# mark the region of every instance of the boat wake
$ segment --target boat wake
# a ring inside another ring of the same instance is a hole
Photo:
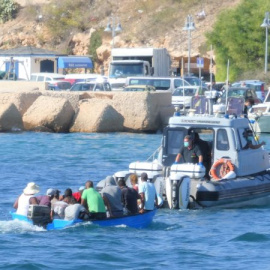
[[[9,221],[0,221],[0,232],[1,234],[18,233],[18,234],[23,233],[32,232],[43,231],[47,231],[41,227],[29,224],[29,223],[21,221],[15,220],[11,220]]]

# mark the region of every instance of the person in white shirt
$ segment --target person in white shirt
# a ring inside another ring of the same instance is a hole
[[[35,182],[32,182],[28,183],[22,194],[18,197],[13,206],[16,210],[16,213],[20,215],[27,216],[28,210],[30,205],[38,205],[38,202],[36,196],[35,198],[35,194],[39,192],[39,186],[34,183]]]

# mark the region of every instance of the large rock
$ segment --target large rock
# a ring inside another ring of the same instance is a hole
[[[163,125],[163,120],[160,113],[161,108],[166,107],[171,107],[171,93],[141,92],[120,92],[114,94],[113,105],[116,110],[124,117],[124,130],[129,131],[136,132],[147,131],[151,132],[160,129]]]
[[[55,91],[47,90],[49,91],[44,91],[43,94],[45,96],[53,97],[58,98],[67,99],[70,103],[75,111],[76,112],[78,108],[78,104],[81,99],[85,99],[84,98],[85,93],[83,92],[78,92],[64,91],[66,90],[60,91]]]
[[[26,92],[22,92],[6,93],[0,93],[0,105],[2,104],[6,104],[13,103],[17,108],[21,114],[22,115],[24,114],[33,103],[41,94],[41,92],[39,91],[30,91]]]
[[[0,130],[1,132],[6,131],[19,131],[23,130],[23,126],[22,117],[16,106],[12,103],[8,103],[10,104],[5,104],[0,106]]]
[[[32,105],[26,112],[23,117],[24,126],[26,130],[39,131],[65,132],[68,132],[71,123],[75,112],[69,101],[63,98],[59,98],[44,96],[40,96]]]
[[[71,128],[70,127],[70,132],[114,132],[123,131],[123,123],[124,119],[111,105],[109,100],[90,99],[88,100],[83,100],[80,104],[79,110],[75,117],[74,122]]]

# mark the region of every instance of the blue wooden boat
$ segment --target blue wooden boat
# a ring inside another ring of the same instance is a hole
[[[86,221],[79,219],[69,221],[61,219],[55,219],[50,223],[49,223],[44,226],[43,227],[47,229],[48,230],[58,230],[72,226],[76,224],[91,222],[93,224],[100,226],[107,227],[114,226],[118,226],[122,225],[133,228],[140,229],[148,227],[151,223],[156,213],[156,208],[155,210],[146,212],[142,214],[130,215],[125,216],[118,218],[109,218],[102,220],[88,220]],[[25,216],[19,215],[14,212],[10,212],[11,215],[13,220],[18,220],[27,222],[34,225],[33,219],[32,221],[32,219]],[[34,224],[37,225],[43,226],[41,224]]]

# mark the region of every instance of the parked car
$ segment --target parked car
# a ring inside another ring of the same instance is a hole
[[[261,103],[261,100],[258,98],[255,90],[247,87],[232,87],[228,89],[228,97],[244,98],[243,99],[245,100],[247,99],[251,100],[252,103],[256,104]],[[224,91],[221,96],[217,101],[217,103],[221,103],[225,104],[226,100],[226,91]]]
[[[156,91],[162,90],[163,91],[173,91],[178,87],[191,85],[180,77],[149,77],[145,76],[143,77],[127,77],[126,81],[126,85],[151,85],[155,87]]]
[[[30,81],[39,81],[43,82],[41,81],[47,82],[63,80],[65,79],[65,75],[56,73],[32,73],[30,79]]]
[[[231,85],[234,87],[247,87],[255,90],[258,98],[263,102],[266,95],[265,90],[265,83],[263,81],[257,80],[246,80],[242,81],[236,82]]]
[[[58,89],[58,91],[70,89],[72,85],[70,82],[66,81],[52,81],[48,86],[49,90],[53,90],[57,91]]]
[[[70,89],[70,91],[111,91],[111,87],[109,82],[104,82],[91,81],[87,82],[78,82],[72,85],[72,86]]]
[[[214,112],[222,112],[224,113],[226,109],[226,94],[227,96],[227,101],[233,100],[230,105],[231,106],[229,106],[232,112],[234,104],[239,103],[237,104],[243,108],[239,109],[238,107],[237,111],[242,110],[243,112],[244,107],[244,103],[247,99],[251,101],[251,104],[257,104],[261,103],[261,101],[257,96],[256,91],[247,87],[230,87],[228,90],[223,92],[220,98],[217,99],[217,103],[213,107]],[[237,102],[235,101],[238,100]]]
[[[123,91],[156,91],[155,87],[150,85],[128,85],[130,86],[126,86]]]
[[[201,87],[199,86],[187,86],[183,87],[180,87],[176,88],[172,94],[172,105],[179,107],[181,109],[185,107],[186,109],[191,107],[192,97],[195,96],[204,96],[206,91],[206,89],[201,89]]]
[[[205,82],[201,79],[195,76],[188,76],[186,75],[182,78],[186,81],[191,85],[194,86],[202,86],[203,88],[207,88],[207,86]]]

